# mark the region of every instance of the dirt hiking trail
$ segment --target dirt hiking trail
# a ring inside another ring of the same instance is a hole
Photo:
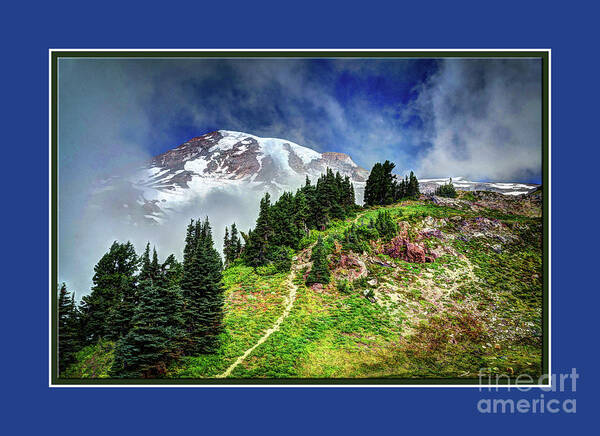
[[[272,327],[265,331],[264,335],[250,348],[248,349],[239,357],[222,373],[216,376],[216,378],[225,378],[229,376],[235,368],[245,360],[254,350],[268,339],[270,335],[279,330],[281,324],[289,315],[295,301],[298,288],[294,283],[294,278],[297,272],[309,264],[305,262],[301,263],[296,263],[311,256],[313,244],[301,252],[297,255],[286,281],[287,285],[290,290],[285,299],[286,305],[284,311],[275,322]]]

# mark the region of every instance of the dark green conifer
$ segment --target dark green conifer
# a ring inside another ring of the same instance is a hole
[[[148,241],[144,252],[140,258],[141,268],[140,272],[138,276],[138,281],[141,282],[145,280],[150,280],[152,276],[152,264],[150,256],[150,244]]]
[[[132,326],[128,333],[117,342],[113,364],[110,372],[112,376],[127,378],[153,378],[165,376],[169,363],[181,355],[181,339],[183,331],[183,302],[181,291],[175,286],[170,285],[162,286],[149,280],[144,280],[141,284],[140,302],[136,308],[132,321]]]
[[[102,257],[94,269],[92,292],[82,298],[82,321],[85,331],[85,336],[88,341],[94,342],[99,338],[111,333],[116,329],[111,323],[114,319],[110,314],[112,308],[122,301],[125,297],[135,293],[136,280],[135,273],[138,267],[138,259],[133,246],[130,242],[122,244],[115,241],[110,248],[109,252]]]
[[[70,294],[67,290],[66,284],[63,283],[60,288],[58,299],[58,343],[59,373],[61,374],[66,370],[69,365],[75,361],[75,355],[82,345],[80,341],[81,334],[80,330],[79,313],[75,304],[75,294]]]
[[[170,254],[160,268],[167,284],[173,286],[180,286],[183,273],[183,265],[177,260],[173,254]]]
[[[211,229],[207,218],[202,224],[196,226],[196,231],[198,235],[192,257],[188,267],[184,269],[185,285],[182,289],[185,303],[185,309],[184,313],[186,328],[186,353],[192,355],[200,353],[209,353],[215,351],[218,344],[218,336],[222,328],[223,307],[224,299],[224,289],[222,283],[222,262],[218,252],[214,249]]]
[[[247,264],[254,267],[265,265],[267,261],[267,257],[269,240],[273,233],[270,212],[270,196],[267,192],[260,203],[260,209],[255,228],[248,234],[249,238],[245,250],[245,259]]]
[[[229,235],[229,231],[227,226],[226,225],[223,243],[223,253],[225,261],[225,266],[227,266],[233,261],[232,257],[231,244],[232,242]]]
[[[438,187],[435,190],[435,195],[445,197],[452,198],[456,198],[457,194],[451,179],[450,177],[449,183]]]
[[[231,255],[232,261],[240,257],[242,249],[242,245],[241,241],[235,222],[231,225],[231,234],[230,245]]]
[[[326,253],[322,238],[320,235],[317,241],[313,248],[311,258],[312,266],[306,281],[306,285],[309,286],[316,283],[327,284],[330,280],[330,272]]]
[[[160,281],[162,278],[161,269],[161,265],[159,264],[157,252],[155,247],[153,247],[153,256],[150,268],[151,274],[151,280],[156,281]]]

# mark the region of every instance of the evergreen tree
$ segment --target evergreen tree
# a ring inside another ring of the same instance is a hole
[[[58,343],[59,373],[61,374],[66,370],[69,365],[75,361],[75,354],[81,348],[79,314],[75,304],[75,296],[67,291],[66,285],[63,283],[60,288],[58,299]]]
[[[348,210],[352,209],[355,204],[355,193],[353,185],[350,180],[350,176],[345,176],[343,183],[343,199],[342,201]]]
[[[323,175],[317,181],[314,187],[311,186],[306,192],[309,200],[309,208],[311,212],[310,219],[311,217],[311,228],[315,228],[320,230],[324,230],[329,222],[328,209],[329,205],[325,203],[323,184],[324,186],[325,180]]]
[[[227,227],[225,229],[225,235],[224,239],[223,252],[225,260],[225,265],[227,266],[240,257],[242,249],[242,245],[235,222],[231,227],[231,235]]]
[[[294,210],[294,195],[290,192],[284,192],[275,204],[270,208],[270,216],[273,232],[268,244],[275,246],[287,246],[292,248],[296,248],[299,241],[298,236],[298,231],[295,223]]]
[[[191,267],[194,254],[197,246],[196,233],[196,227],[194,224],[194,220],[191,220],[187,228],[184,248],[183,257],[183,270],[180,284],[185,296],[185,290],[191,288],[192,278],[192,269]]]
[[[320,179],[317,184],[317,196],[320,203],[324,208],[325,215],[329,218],[343,219],[345,216],[345,212],[340,203],[340,193],[342,180],[339,171],[335,176],[331,168],[327,168],[325,176]]]
[[[376,205],[378,200],[378,195],[377,193],[381,177],[381,163],[377,162],[371,170],[366,182],[364,194],[364,201],[365,205],[369,206]]]
[[[395,201],[399,201],[407,196],[407,188],[406,183],[404,179],[401,179],[401,181],[395,184],[395,191],[394,198],[395,196]]]
[[[189,262],[190,262],[194,252],[195,248],[195,231],[196,227],[194,226],[194,222],[195,221],[191,220],[187,228],[186,236],[185,240],[183,261],[184,267],[188,266]]]
[[[125,286],[124,284],[122,293],[119,299],[114,302],[109,311],[107,319],[107,330],[105,334],[106,338],[116,341],[127,334],[130,330],[133,317],[135,313],[135,309],[139,301],[139,291],[136,286]],[[153,249],[152,261],[150,257],[150,244],[148,241],[144,253],[140,258],[141,266],[137,279],[139,283],[146,281],[160,285],[164,284],[164,278],[162,268],[158,261],[158,257],[155,246]]]
[[[364,201],[367,206],[391,204],[395,199],[396,184],[395,177],[392,173],[395,164],[387,160],[383,164],[377,163],[374,165],[367,180],[365,188]]]
[[[207,218],[202,224],[196,226],[196,246],[193,251],[192,258],[187,267],[184,266],[184,285],[182,289],[185,303],[184,315],[186,327],[186,354],[210,353],[214,351],[217,345],[217,336],[221,332],[222,326],[224,295],[224,289],[222,283],[222,262],[218,252],[214,249],[211,229]]]
[[[265,265],[267,258],[268,246],[269,240],[273,232],[272,227],[270,213],[270,196],[267,192],[263,198],[261,199],[259,215],[254,230],[250,231],[248,237],[248,242],[245,249],[245,259],[247,264],[256,268],[258,266]]]
[[[161,267],[161,265],[159,264],[157,252],[155,247],[153,247],[153,256],[150,268],[151,274],[151,280],[154,281],[158,281],[162,280]]]
[[[380,210],[372,226],[376,229],[378,233],[384,240],[388,240],[395,236],[397,232],[397,226],[390,214],[389,211]]]
[[[126,282],[123,282],[122,291],[120,298],[114,301],[108,312],[107,316],[106,325],[107,325],[104,337],[111,340],[117,340],[127,334],[131,326],[131,322],[138,302],[138,290],[137,286],[128,286]],[[124,281],[129,279],[121,279]]]
[[[183,273],[183,265],[177,260],[173,254],[170,254],[167,258],[161,267],[161,272],[165,279],[166,283],[170,286],[180,286]]]
[[[297,234],[298,241],[308,233],[309,225],[309,218],[310,212],[307,200],[304,192],[300,190],[295,196],[294,201],[294,205],[293,218],[294,224]]]
[[[382,166],[382,170],[383,176],[380,196],[380,200],[379,204],[385,205],[392,204],[394,200],[394,186],[396,182],[395,179],[396,177],[392,174],[395,164],[387,160],[386,160]]]
[[[95,342],[98,338],[103,337],[115,330],[115,326],[110,324],[116,317],[109,316],[112,308],[121,302],[125,297],[135,293],[136,280],[135,273],[138,267],[138,259],[133,246],[130,242],[122,244],[115,241],[110,248],[108,253],[103,256],[94,268],[95,272],[93,279],[92,293],[82,298],[82,321],[85,331],[86,340]]]
[[[330,272],[326,253],[322,238],[320,235],[317,241],[313,248],[311,258],[312,266],[306,281],[306,285],[309,286],[316,283],[327,284],[330,280]]]
[[[229,236],[229,231],[227,225],[225,228],[225,232],[223,246],[223,253],[225,261],[225,266],[227,266],[232,262],[231,241],[230,237]]]
[[[150,256],[150,244],[151,243],[147,242],[144,252],[140,258],[141,268],[140,272],[137,279],[141,282],[145,280],[150,280],[152,276],[152,264]]]
[[[449,183],[438,187],[435,190],[435,195],[445,197],[452,198],[456,198],[457,194],[451,179],[450,177]]]
[[[119,340],[115,348],[115,355],[112,367],[110,372],[112,376],[127,378],[154,378],[164,376],[169,363],[181,355],[180,341],[183,330],[183,301],[180,289],[173,285],[162,286],[149,280],[144,280],[140,285],[142,289],[139,304],[135,310],[130,331]]]
[[[246,264],[255,267],[275,263],[279,265],[287,265],[290,254],[289,248],[297,249],[302,238],[313,228],[324,230],[331,218],[343,219],[355,210],[355,191],[349,177],[343,177],[339,172],[335,173],[328,167],[326,173],[321,175],[314,186],[307,176],[305,185],[294,194],[290,192],[284,192],[274,204],[270,205],[270,197],[268,192],[261,201],[259,216],[254,229],[249,231],[247,235],[243,235],[246,243],[243,250],[243,258]],[[233,237],[226,236],[226,248],[237,246],[237,253],[241,253],[241,242],[234,241]],[[228,257],[229,250],[225,249],[226,261]]]
[[[416,199],[419,197],[420,193],[419,188],[419,184],[417,179],[413,172],[411,170],[409,178],[407,191],[407,195],[409,198]]]
[[[231,255],[232,261],[240,257],[242,250],[242,245],[241,241],[235,222],[231,225],[231,234],[230,245]]]

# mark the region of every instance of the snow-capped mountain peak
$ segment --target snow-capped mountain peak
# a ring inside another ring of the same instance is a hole
[[[130,192],[118,200],[124,205],[129,220],[161,223],[172,213],[183,210],[200,198],[217,191],[232,194],[269,191],[274,194],[297,189],[304,181],[307,176],[313,180],[317,178],[329,168],[351,178],[359,194],[368,176],[368,171],[360,167],[347,154],[331,152],[320,153],[314,150],[284,139],[274,138],[264,138],[241,132],[218,130],[189,140],[179,146],[153,158],[149,163],[132,174],[110,178],[108,185],[128,186]],[[142,212],[136,216],[133,211],[137,206]],[[112,189],[105,184],[102,190]],[[129,204],[135,197],[135,205]]]

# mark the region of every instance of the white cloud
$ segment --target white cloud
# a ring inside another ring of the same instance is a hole
[[[425,141],[429,141],[433,146],[423,154],[417,173],[425,177],[443,177],[451,175],[460,175],[476,180],[519,181],[539,178],[541,173],[541,62],[531,60],[446,60],[441,65],[440,70],[421,87],[419,97],[406,113],[419,115],[426,124],[422,132]]]

